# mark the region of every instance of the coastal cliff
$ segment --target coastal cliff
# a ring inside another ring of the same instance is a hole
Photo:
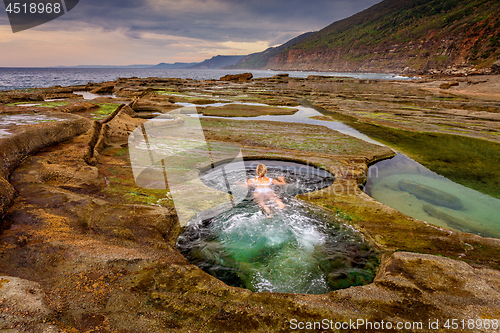
[[[479,71],[489,72],[489,68],[500,56],[500,3],[496,1],[478,0],[464,2],[455,0],[438,1],[434,0],[385,0],[355,15],[332,24],[317,32],[307,34],[302,38],[292,40],[277,48],[272,48],[260,53],[251,54],[230,68],[274,69],[279,70],[303,70],[353,72],[371,72],[431,74],[436,73],[450,74],[471,73]]]

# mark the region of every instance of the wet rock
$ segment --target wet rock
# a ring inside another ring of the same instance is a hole
[[[424,201],[440,206],[450,208],[455,210],[459,210],[463,208],[463,205],[460,199],[450,194],[434,188],[411,181],[400,180],[398,183],[399,188],[403,191],[407,192]]]
[[[87,131],[90,126],[90,121],[81,117],[77,117],[72,120],[44,123],[28,127],[25,131],[17,134],[5,139],[0,140],[0,175],[6,177],[18,164],[23,158],[42,148],[68,140]]]
[[[131,99],[135,98],[139,98],[143,97],[145,93],[144,92],[142,89],[128,88],[118,88],[120,89],[115,92],[115,96],[119,97],[123,99],[124,98]]]
[[[324,295],[299,295],[268,293],[253,293],[237,288],[230,288],[191,266],[171,265],[157,269],[155,273],[150,270],[140,272],[141,278],[134,287],[149,290],[150,299],[159,307],[175,311],[176,315],[183,321],[182,327],[189,327],[195,324],[192,318],[204,318],[205,326],[194,329],[201,332],[216,331],[228,331],[227,327],[236,323],[257,328],[266,327],[266,331],[289,331],[290,318],[307,318],[311,321],[325,317],[348,321],[354,318],[363,318],[370,321],[390,320],[394,322],[421,321],[427,324],[428,319],[447,318],[465,319],[479,317],[485,313],[498,314],[500,290],[500,273],[494,270],[474,268],[464,262],[436,256],[404,252],[396,252],[386,259],[373,284],[340,290]],[[236,327],[229,331],[240,332]],[[207,308],[214,310],[208,314]]]
[[[278,74],[270,78],[263,78],[263,81],[275,83],[285,83],[289,82],[289,75],[288,73],[284,73],[282,74]]]
[[[266,115],[292,115],[296,113],[299,109],[288,108],[274,107],[264,106],[246,105],[231,104],[217,107],[212,106],[202,107],[196,108],[205,116],[235,117],[254,117]]]
[[[146,119],[148,120],[151,119],[157,118],[159,116],[157,112],[144,112],[144,111],[137,114],[137,118]],[[161,117],[165,117],[167,116],[163,116]]]
[[[499,241],[437,228],[409,218],[362,195],[333,195],[324,190],[310,197],[310,201],[351,217],[354,225],[386,251],[380,271],[374,283],[321,295],[258,293],[230,287],[189,264],[174,247],[180,228],[174,212],[158,206],[121,204],[142,193],[133,193],[136,189],[125,156],[117,155],[118,148],[103,153],[99,171],[110,179],[115,176],[120,182],[111,180],[110,190],[120,191],[113,195],[107,189],[97,193],[86,193],[87,187],[75,185],[91,181],[95,168],[83,174],[68,167],[68,173],[63,170],[64,165],[75,167],[82,165],[81,153],[91,137],[95,146],[100,134],[100,124],[95,126],[95,135],[82,136],[53,148],[49,159],[40,159],[44,169],[27,160],[12,174],[11,181],[21,179],[14,173],[23,173],[34,181],[44,180],[48,183],[15,183],[20,193],[11,209],[11,228],[3,230],[1,243],[10,247],[2,247],[2,272],[12,276],[35,276],[43,287],[50,307],[64,323],[66,331],[107,331],[160,332],[164,331],[221,332],[240,332],[243,326],[250,331],[289,331],[290,318],[313,322],[318,318],[353,319],[411,321],[444,318],[472,319],[499,316],[500,272],[485,267],[498,267]],[[270,154],[333,167],[339,162],[337,156],[318,157],[308,148],[302,152],[262,146],[262,139],[253,139],[245,148],[245,153],[258,156]],[[137,79],[122,79],[124,92],[144,98],[146,85],[154,81]],[[34,327],[29,323],[10,331],[29,332],[59,330],[54,327]],[[436,256],[394,251],[429,252],[456,258],[466,255],[464,259],[473,264]],[[238,134],[230,140],[247,143],[246,131],[237,128],[230,135]],[[356,180],[339,178],[336,182],[348,189],[357,187]],[[272,134],[283,126],[260,123],[258,128]],[[287,125],[283,130],[289,140],[291,135],[303,126]],[[168,79],[165,84],[185,87],[190,83],[185,80]],[[227,133],[212,132],[207,134],[223,141],[229,140]],[[340,89],[338,93],[355,97],[359,92]],[[364,160],[372,149],[355,152]],[[38,153],[35,157],[48,157],[48,149]],[[0,150],[0,164],[4,163],[3,146]],[[133,119],[133,112],[124,109],[124,114]],[[4,312],[0,307],[0,331]],[[111,168],[110,159],[119,167]],[[305,88],[299,92],[305,93],[313,87]],[[113,118],[102,124],[113,124]],[[89,187],[99,189],[97,182]],[[60,127],[59,132],[66,132],[66,127]],[[55,179],[46,178],[53,172]],[[372,86],[364,84],[363,91]],[[332,90],[337,94],[337,85]]]
[[[316,75],[310,75],[306,78],[309,80],[314,80],[319,79],[317,80],[326,79],[330,78],[328,76]]]
[[[46,94],[72,94],[74,90],[74,88],[70,87],[63,87],[59,85],[57,86],[51,87],[43,89],[41,90]]]
[[[105,124],[109,122],[114,119],[117,115],[125,106],[125,104],[121,104],[107,117],[100,122],[101,124]]]
[[[79,188],[83,189],[88,188],[92,188],[96,189],[104,187],[105,181],[103,175],[100,175],[96,167],[85,165],[62,165],[53,163],[48,159],[41,157],[32,158],[24,163],[37,170],[37,173],[29,173],[25,175],[22,175],[22,179],[19,179],[20,175],[18,175],[12,180],[21,181],[28,183],[49,184],[65,184],[62,186],[69,188]]]
[[[251,73],[241,73],[243,74],[227,75],[226,75],[220,78],[220,81],[231,81],[244,82],[252,79],[253,78],[253,74]]]
[[[478,316],[489,311],[497,311],[500,305],[500,272],[484,268],[474,268],[464,262],[447,258],[430,255],[404,252],[396,252],[385,262],[372,286],[359,287],[355,290],[350,289],[339,292],[347,295],[351,294],[354,302],[361,301],[363,293],[370,299],[371,307],[375,307],[380,303],[380,311],[392,309],[394,315],[403,314],[406,310],[404,305],[408,300],[414,312],[421,306],[422,313],[412,313],[413,318],[420,316],[441,316],[445,318],[450,315],[456,315],[461,319]],[[399,302],[392,302],[388,299],[383,298],[384,294],[395,300],[399,298]],[[371,297],[361,291],[371,289]],[[467,303],[467,312],[463,307],[465,298]],[[387,295],[383,290],[391,292]],[[363,312],[371,312],[373,308]]]
[[[45,99],[82,99],[84,98],[80,95],[72,93],[46,93],[44,96]]]

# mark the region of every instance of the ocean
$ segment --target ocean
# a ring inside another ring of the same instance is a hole
[[[404,77],[394,74],[350,73],[316,72],[288,71],[254,70],[227,70],[219,69],[211,70],[189,69],[141,69],[119,68],[100,68],[96,69],[88,68],[0,68],[0,90],[9,90],[26,89],[40,87],[83,85],[90,83],[98,83],[108,81],[113,81],[119,78],[140,77],[138,78],[157,77],[192,79],[198,80],[217,79],[227,74],[234,74],[246,72],[251,72],[255,78],[269,77],[282,73],[288,73],[292,77],[298,77],[305,78],[310,75],[340,76],[364,79],[407,80],[411,78]]]

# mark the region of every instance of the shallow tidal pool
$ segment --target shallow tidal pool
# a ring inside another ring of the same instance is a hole
[[[13,135],[11,129],[20,126],[29,125],[33,125],[45,122],[63,121],[67,119],[62,118],[64,117],[52,116],[53,115],[48,116],[44,114],[36,113],[29,113],[25,114],[4,114],[0,115],[0,138],[9,137]]]
[[[376,200],[396,209],[409,216],[440,226],[455,230],[474,233],[482,236],[500,238],[500,200],[458,184],[433,172],[402,154],[391,159],[379,162],[370,167],[365,191]]]

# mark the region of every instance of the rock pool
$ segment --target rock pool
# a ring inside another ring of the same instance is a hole
[[[482,236],[500,238],[500,200],[458,184],[432,171],[405,155],[399,153],[393,159],[379,162],[369,169],[368,179],[365,189],[366,193],[386,205],[396,209],[407,215],[435,225],[455,230],[474,233]],[[281,116],[263,116],[251,118],[241,117],[232,119],[243,119],[267,120],[285,122],[294,122],[321,125],[340,132],[372,143],[381,144],[347,125],[339,121],[326,121],[310,118],[323,115],[312,108],[301,106],[296,114]],[[436,205],[430,200],[424,200],[418,197],[414,191],[404,191],[404,182],[426,187],[431,191],[438,190],[450,195],[451,201],[458,199],[463,206],[459,209],[450,208],[451,203]]]
[[[433,224],[455,230],[474,233],[482,236],[500,238],[500,200],[463,186],[435,173],[418,163],[402,154],[398,154],[394,158],[379,162],[369,168],[367,184],[364,190],[373,198],[410,216]]]
[[[275,190],[287,206],[282,210],[270,204],[274,216],[267,218],[260,207],[249,197],[235,207],[209,219],[197,218],[188,223],[178,241],[178,247],[184,255],[191,262],[229,285],[240,287],[259,292],[276,292],[322,294],[333,290],[370,283],[374,278],[378,264],[378,255],[362,237],[342,220],[329,212],[294,198],[295,194],[313,191],[333,184],[333,176],[326,171],[295,163],[276,161],[246,161],[247,178],[254,177],[256,165],[261,162],[267,164],[269,177],[284,176],[288,184]],[[224,189],[224,181],[217,182],[208,173],[199,177],[207,184],[215,188]],[[241,181],[234,178],[242,173],[228,171],[226,180],[231,183]]]
[[[33,125],[45,122],[60,121],[66,120],[64,116],[50,115],[38,113],[20,113],[18,114],[4,114],[0,115],[0,138],[7,137],[13,135],[13,130],[16,129],[20,126],[27,125]]]

